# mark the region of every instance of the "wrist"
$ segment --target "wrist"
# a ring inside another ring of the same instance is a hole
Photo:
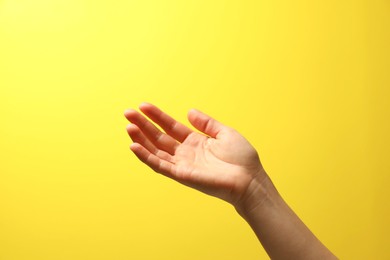
[[[234,205],[235,209],[241,216],[245,218],[249,216],[252,212],[257,211],[262,211],[280,199],[280,196],[278,192],[267,174],[263,168],[257,173],[256,173],[254,178],[252,179],[245,192],[240,198]]]

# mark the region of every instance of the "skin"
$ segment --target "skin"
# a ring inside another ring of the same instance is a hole
[[[142,103],[139,107],[141,113],[133,109],[125,110],[125,117],[131,122],[127,127],[127,131],[133,142],[130,147],[133,153],[143,162],[155,171],[175,180],[180,183],[224,200],[233,205],[239,214],[248,222],[271,259],[337,259],[312,233],[284,201],[276,189],[261,163],[256,149],[241,135],[235,130],[221,123],[209,116],[197,110],[193,109],[188,112],[188,120],[198,131],[191,129],[177,121],[154,105],[147,103]],[[155,125],[159,126],[164,132],[160,131]]]

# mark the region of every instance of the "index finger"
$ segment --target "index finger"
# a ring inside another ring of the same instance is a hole
[[[149,103],[142,103],[139,107],[142,112],[154,122],[162,128],[166,133],[174,138],[180,142],[183,142],[193,131],[189,128],[181,123],[177,121],[157,107]]]

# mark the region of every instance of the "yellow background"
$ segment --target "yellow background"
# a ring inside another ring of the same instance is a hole
[[[390,42],[390,4],[387,0],[339,1],[178,1],[11,0],[0,0],[0,260],[56,259],[267,259],[266,255],[248,226],[228,204],[185,187],[154,173],[139,162],[128,150],[130,142],[125,130],[124,109],[146,101],[154,103],[185,123],[187,110],[195,106],[240,131],[259,151],[265,168],[288,203],[323,242],[341,259],[389,259],[389,158]]]

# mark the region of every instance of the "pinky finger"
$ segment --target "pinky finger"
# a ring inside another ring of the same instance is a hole
[[[140,160],[147,165],[156,172],[160,173],[164,175],[172,178],[172,177],[174,173],[174,169],[175,165],[168,161],[164,160],[153,154],[144,147],[138,143],[134,143],[129,147],[132,151],[138,158]]]

